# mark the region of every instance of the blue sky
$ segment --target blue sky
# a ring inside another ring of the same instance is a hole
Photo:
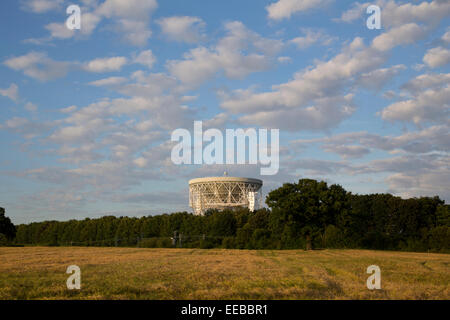
[[[7,0],[1,2],[0,93],[0,142],[2,153],[0,160],[0,204],[15,223],[47,220],[64,220],[113,214],[134,216],[188,210],[188,180],[194,177],[221,175],[225,169],[231,175],[257,177],[263,180],[265,193],[287,182],[307,177],[340,184],[353,193],[389,192],[402,197],[438,195],[448,202],[450,198],[449,138],[450,64],[450,3],[446,1],[380,1],[365,2],[322,0],[216,1],[206,0],[97,0]],[[277,175],[260,177],[258,165],[177,166],[170,161],[172,131],[178,128],[192,129],[195,120],[201,120],[207,128],[275,128],[280,130],[280,169]],[[71,3],[81,6],[81,30],[70,30],[65,27],[66,9]],[[381,8],[381,29],[368,30],[366,8],[373,3]]]

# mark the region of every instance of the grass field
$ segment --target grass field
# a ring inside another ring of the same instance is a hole
[[[15,248],[0,248],[0,299],[450,299],[450,254],[413,253],[360,250],[330,250],[308,251],[298,250],[276,251],[172,249],[51,247],[21,247]],[[373,263],[381,268],[381,290],[368,290],[366,286],[366,268]],[[74,264],[81,268],[81,290],[67,290],[66,283],[68,276],[65,272],[68,266]]]

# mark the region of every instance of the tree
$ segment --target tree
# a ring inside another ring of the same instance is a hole
[[[349,201],[347,193],[341,186],[335,185],[328,187],[327,182],[308,179],[301,179],[295,184],[289,183],[269,193],[266,200],[267,205],[273,210],[273,214],[270,220],[270,224],[275,235],[280,233],[287,247],[296,247],[302,243],[299,238],[310,239],[316,244],[320,244],[322,236],[327,225],[335,224],[338,216],[349,211]]]
[[[9,218],[5,216],[5,210],[4,208],[0,208],[0,234],[2,234],[10,241],[14,239],[16,234],[16,228]]]
[[[450,227],[450,206],[448,205],[439,205],[437,208],[436,212],[437,224],[439,226],[445,226]]]

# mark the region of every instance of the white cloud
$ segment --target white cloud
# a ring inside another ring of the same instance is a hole
[[[167,36],[169,39],[181,42],[194,43],[200,41],[203,37],[203,31],[205,24],[202,19],[197,17],[185,16],[172,16],[174,17],[169,17],[158,20],[157,22],[160,26],[163,34]]]
[[[379,1],[382,11],[382,24],[386,27],[398,26],[411,23],[412,22],[420,23],[420,22],[432,25],[438,25],[441,20],[450,14],[450,5],[449,1],[435,0],[430,2],[424,1],[416,4],[410,3],[397,3],[394,1]]]
[[[401,87],[409,91],[413,94],[428,88],[439,88],[446,85],[446,84],[450,84],[450,73],[446,74],[443,73],[439,74],[423,74],[416,77],[410,80],[405,84]]]
[[[426,63],[429,67],[434,68],[446,65],[446,64],[450,63],[450,50],[442,47],[437,47],[428,50],[423,58],[424,63]]]
[[[292,62],[292,58],[287,56],[281,56],[277,58],[277,60],[279,63],[283,63],[283,64],[287,63],[291,63]]]
[[[53,38],[66,39],[70,38],[75,34],[74,30],[69,30],[65,24],[66,23],[51,23],[45,26],[45,27],[49,32],[50,30],[50,37]]]
[[[54,61],[48,57],[45,53],[33,51],[27,54],[17,57],[10,58],[4,61],[3,63],[10,68],[17,71],[22,71],[26,75],[33,78],[37,79],[41,81],[46,81],[57,78],[65,76],[68,70],[69,63],[65,62]]]
[[[382,12],[381,17],[382,26],[388,29],[412,23],[423,23],[434,26],[438,25],[440,21],[450,14],[450,4],[446,0],[425,1],[415,4],[410,2],[406,3],[397,3],[396,1],[388,0],[379,0],[372,2],[367,2],[363,3],[357,2],[348,10],[343,13],[340,18],[333,21],[352,22],[360,18],[365,18],[364,16],[366,8],[370,5],[376,5],[380,6]]]
[[[35,13],[45,13],[53,10],[60,9],[63,2],[63,0],[22,0],[22,9],[31,11]]]
[[[446,124],[450,123],[449,119],[450,107],[450,74],[422,74],[410,80],[401,87],[409,92],[409,99],[393,103],[384,109],[379,113],[384,120],[392,121],[411,122],[418,126],[422,126],[427,123],[441,123]]]
[[[153,54],[151,50],[147,50],[140,52],[133,60],[134,64],[135,63],[141,64],[147,66],[150,70],[156,61],[156,57]]]
[[[24,139],[32,139],[38,136],[41,136],[47,133],[52,126],[50,123],[42,122],[32,121],[28,119],[19,117],[13,117],[13,118],[6,120],[2,127],[3,128],[22,135]]]
[[[109,72],[116,71],[120,71],[122,67],[126,64],[127,64],[127,58],[123,57],[111,57],[109,58],[98,58],[88,62],[84,64],[83,68],[85,71],[97,73]]]
[[[61,113],[70,113],[76,110],[77,110],[77,106],[73,105],[59,110]]]
[[[116,86],[121,84],[127,81],[127,78],[123,77],[110,77],[106,78],[94,81],[89,83],[91,85],[99,87],[106,86]]]
[[[396,65],[390,67],[377,69],[366,73],[361,74],[356,80],[356,84],[370,89],[379,90],[388,83],[388,81],[392,79],[401,71],[406,69],[406,66],[402,65]]]
[[[169,61],[167,66],[171,74],[175,76],[184,83],[190,86],[195,86],[203,82],[212,77],[217,73],[222,70],[227,78],[242,78],[251,73],[261,71],[267,69],[270,65],[271,61],[282,46],[282,41],[264,38],[258,34],[249,30],[240,22],[235,21],[226,24],[227,35],[218,41],[217,45],[211,49],[200,47],[191,50],[186,54],[184,60],[175,60]],[[248,54],[242,54],[245,50]]]
[[[369,149],[362,146],[354,145],[350,145],[346,146],[342,145],[327,145],[329,146],[324,146],[324,150],[327,152],[331,152],[339,154],[342,158],[347,159],[355,158],[359,158],[370,153]]]
[[[396,1],[388,0],[375,0],[377,1],[363,3],[357,2],[352,5],[352,7],[343,13],[340,18],[333,21],[352,22],[360,18],[363,18],[367,8],[370,5],[377,5],[381,7],[382,17],[381,19],[383,27],[389,28],[415,22],[436,25],[450,13],[450,6],[447,1],[437,0],[429,2],[425,1],[416,4],[412,3],[397,3]]]
[[[137,166],[141,168],[143,168],[147,166],[148,160],[142,157],[140,157],[133,160],[133,163]]]
[[[441,37],[443,38],[441,38],[444,43],[449,44],[450,44],[450,31],[448,31]]]
[[[372,43],[372,47],[378,50],[383,51],[388,51],[397,46],[402,45],[411,44],[418,40],[422,39],[426,34],[425,28],[421,27],[414,23],[410,23],[396,27],[395,27],[384,33],[378,36],[374,39]]]
[[[394,103],[383,109],[380,113],[383,120],[394,121],[411,122],[419,126],[425,123],[450,123],[450,103],[450,87],[448,84],[446,87],[437,89],[429,89],[425,91],[419,92],[416,96],[411,99]]]
[[[9,87],[4,89],[0,89],[0,95],[7,97],[12,100],[16,102],[19,100],[18,86],[14,83],[12,83]]]
[[[125,40],[133,45],[142,46],[146,44],[152,33],[148,26],[149,24],[150,17],[153,12],[158,6],[156,0],[130,0],[126,1],[116,0],[107,0],[96,9],[95,14],[116,20],[116,28],[122,33]]]
[[[315,67],[296,73],[293,80],[274,86],[272,91],[260,93],[255,93],[251,90],[237,90],[230,95],[223,95],[221,107],[228,111],[236,114],[249,113],[240,119],[246,123],[259,124],[267,126],[283,128],[287,125],[290,130],[314,129],[318,130],[333,127],[345,118],[351,115],[354,110],[352,99],[353,95],[349,94],[342,96],[342,90],[354,80],[355,76],[372,70],[384,62],[385,57],[377,51],[364,46],[361,38],[356,38],[350,44],[343,48],[342,52],[327,62],[317,62]]]
[[[289,41],[294,44],[300,49],[305,49],[317,43],[321,44],[322,45],[328,45],[333,41],[336,39],[328,35],[322,31],[320,30],[316,31],[312,29],[306,29],[305,28],[301,31],[306,35],[302,37],[297,37]]]
[[[31,112],[36,112],[38,108],[37,107],[36,105],[30,102],[27,102],[25,105],[25,109]]]
[[[129,19],[147,19],[150,12],[154,10],[158,7],[156,0],[129,0],[125,1],[119,0],[106,0],[98,7],[98,12],[108,17],[119,17]]]
[[[268,14],[269,19],[280,20],[286,18],[290,18],[294,13],[301,12],[324,6],[330,2],[329,0],[279,0],[276,2],[272,3],[266,7]]]
[[[135,80],[135,82],[126,84],[117,89],[121,93],[128,96],[136,96],[148,98],[153,99],[157,96],[162,96],[170,92],[179,93],[179,84],[175,78],[162,73],[153,73],[147,74],[141,70],[138,70],[131,75],[131,79]]]
[[[151,15],[158,5],[156,0],[129,0],[125,1],[119,0],[106,0],[100,4],[96,1],[85,0],[82,9],[81,29],[76,32],[67,29],[65,23],[59,22],[49,23],[45,28],[50,31],[50,36],[46,38],[34,39],[28,39],[27,42],[38,44],[45,43],[53,39],[67,39],[79,34],[84,35],[90,35],[97,27],[102,20],[107,19],[113,23],[113,29],[122,34],[124,40],[132,45],[141,46],[145,45],[152,34],[149,27]],[[33,2],[40,3],[36,8],[41,7],[43,11],[46,4],[54,4],[55,1],[45,0],[34,0]]]
[[[44,43],[52,40],[53,39],[68,39],[73,37],[78,34],[85,35],[90,35],[95,29],[100,22],[102,18],[101,16],[95,13],[83,11],[82,15],[81,26],[80,30],[71,30],[67,28],[65,22],[56,22],[47,24],[45,27],[50,33],[50,36],[46,38],[36,39],[28,39],[25,41],[39,44],[40,43]]]
[[[342,13],[341,17],[337,19],[333,19],[333,21],[350,23],[362,17],[362,16],[366,9],[372,3],[361,3],[357,2],[353,4],[351,8],[346,11]]]
[[[355,110],[352,100],[353,96],[350,94],[343,97],[328,97],[315,99],[312,105],[304,107],[299,106],[295,107],[285,108],[281,106],[267,111],[257,111],[244,115],[239,118],[239,122],[246,125],[255,125],[270,128],[281,128],[288,131],[311,130],[325,130],[336,126],[342,121],[350,116]]]
[[[388,51],[399,45],[411,44],[423,38],[429,30],[414,23],[409,23],[404,25],[397,26],[378,36],[373,39],[371,46],[366,47],[361,38],[356,38],[349,44],[343,47],[340,53],[328,61],[324,62],[317,61],[315,66],[299,72],[294,75],[294,79],[282,84],[273,86],[271,91],[260,93],[254,93],[252,89],[235,91],[231,94],[223,94],[221,108],[236,114],[245,114],[238,119],[242,122],[274,127],[286,127],[290,130],[315,129],[326,129],[334,126],[353,113],[354,107],[351,101],[339,99],[345,91],[355,86],[361,85],[379,90],[385,81],[406,67],[401,65],[375,70],[386,61]],[[382,111],[383,119],[397,119],[394,109],[398,111],[399,105],[395,105]],[[324,101],[331,101],[335,103],[334,107],[325,107]],[[441,112],[436,112],[428,117],[424,115],[418,118],[435,118]],[[299,119],[303,117],[311,121],[295,121],[290,119]],[[283,115],[285,123],[279,115]]]
[[[397,136],[383,136],[366,132],[354,132],[344,133],[313,139],[302,139],[291,141],[291,145],[296,148],[303,148],[318,143],[323,144],[322,148],[326,151],[340,154],[343,158],[349,158],[355,155],[360,151],[362,156],[371,149],[376,149],[390,152],[394,152],[400,150],[407,153],[418,154],[425,154],[435,151],[450,152],[450,134],[448,125],[436,125],[419,131],[405,133]],[[362,148],[354,148],[357,146]]]

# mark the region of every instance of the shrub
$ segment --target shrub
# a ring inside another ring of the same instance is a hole
[[[262,229],[256,229],[253,233],[251,238],[251,242],[252,248],[257,249],[266,249],[270,247],[270,240],[271,234],[268,230]]]
[[[0,246],[4,246],[8,245],[8,241],[5,235],[1,233],[0,234]]]
[[[429,238],[429,243],[430,249],[437,251],[446,252],[450,251],[450,227],[445,226],[441,226],[435,228],[431,230]]]
[[[340,229],[333,225],[329,225],[325,230],[323,237],[323,243],[326,248],[342,248],[345,246],[344,237],[342,232]]]
[[[236,246],[236,242],[234,237],[225,237],[222,241],[222,247],[226,249],[234,249]]]
[[[139,242],[139,247],[146,248],[155,248],[159,245],[158,244],[157,238],[150,238],[148,239],[144,239]]]

